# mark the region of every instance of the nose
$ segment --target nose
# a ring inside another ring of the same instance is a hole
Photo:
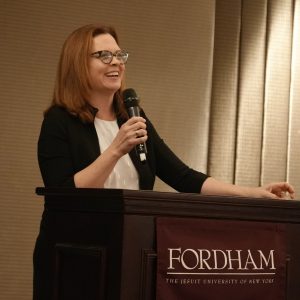
[[[115,56],[117,55],[113,55],[112,62],[111,60],[111,65],[120,65],[121,63],[121,61]]]

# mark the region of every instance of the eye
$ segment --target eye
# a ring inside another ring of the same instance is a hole
[[[118,59],[123,63],[125,64],[127,61],[129,53],[124,50],[120,50],[115,53],[115,54],[117,58]]]
[[[127,52],[121,50],[116,53],[117,57],[123,60],[127,58],[128,55]]]
[[[112,56],[112,53],[109,51],[102,51],[100,52],[100,56],[99,58],[104,61],[108,60],[107,61],[111,60]]]

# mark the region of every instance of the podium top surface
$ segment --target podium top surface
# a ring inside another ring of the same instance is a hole
[[[46,188],[38,187],[35,192],[45,198],[45,209],[56,211],[75,211],[101,213],[114,213],[128,215],[134,214],[139,215],[191,217],[225,218],[245,220],[272,221],[277,222],[300,223],[300,201],[296,200],[283,200],[259,198],[250,198],[226,196],[211,196],[205,195],[170,192],[140,191],[116,189],[82,188]]]

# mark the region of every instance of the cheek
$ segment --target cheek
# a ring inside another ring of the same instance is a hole
[[[121,75],[122,79],[124,77],[126,68],[125,65],[121,65],[120,67]]]
[[[89,65],[89,69],[90,73],[96,74],[100,72],[103,72],[104,68],[105,70],[105,65],[100,62],[101,61],[96,60],[92,61]]]
[[[95,65],[91,66],[90,65],[89,72],[92,80],[98,80],[100,76],[104,74],[104,68],[98,67],[100,66],[93,66]]]

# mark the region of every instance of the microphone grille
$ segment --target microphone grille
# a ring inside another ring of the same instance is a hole
[[[138,106],[138,101],[139,99],[134,89],[130,88],[126,89],[125,89],[122,94],[124,103],[127,108],[129,107]]]

